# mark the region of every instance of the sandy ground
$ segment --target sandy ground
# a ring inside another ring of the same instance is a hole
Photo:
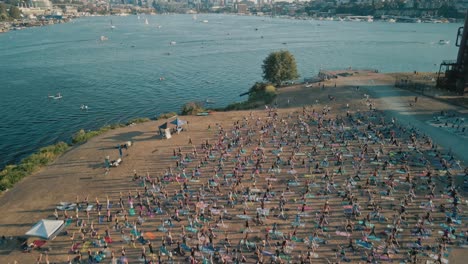
[[[30,253],[21,253],[17,241],[37,220],[45,218],[53,219],[54,208],[60,201],[73,202],[77,199],[82,202],[87,196],[93,205],[97,197],[101,203],[105,203],[107,195],[114,203],[122,192],[125,198],[130,190],[133,195],[143,190],[140,184],[131,180],[135,169],[139,175],[160,176],[170,166],[174,168],[175,160],[171,159],[174,149],[181,148],[183,153],[190,152],[189,137],[197,147],[207,140],[214,142],[217,137],[216,123],[229,129],[234,122],[251,113],[251,111],[236,112],[216,113],[203,117],[194,116],[182,117],[189,122],[187,130],[169,140],[162,139],[156,132],[157,127],[165,121],[156,121],[127,127],[112,131],[92,139],[84,145],[75,147],[63,155],[54,163],[19,183],[0,197],[0,235],[7,236],[7,241],[0,245],[0,263],[34,263],[42,250],[34,250]],[[410,106],[409,102],[413,100],[415,95],[409,92],[391,88],[393,79],[381,74],[366,73],[355,76],[336,79],[325,83],[326,88],[308,87],[301,85],[283,89],[278,97],[279,114],[287,119],[289,114],[301,110],[300,106],[311,104],[316,111],[327,105],[331,106],[333,115],[346,116],[347,104],[352,111],[366,111],[368,107],[363,100],[363,94],[370,94],[374,105],[386,115],[396,117],[399,122],[413,126],[433,138],[435,143],[451,149],[458,159],[467,161],[467,140],[428,123],[434,112],[453,110],[466,117],[467,110],[428,98],[420,97],[417,104]],[[77,235],[72,241],[70,234],[74,232],[78,233],[78,229],[73,222],[67,229],[68,235],[60,235],[52,241],[48,241],[47,246],[51,263],[65,263],[68,257],[71,244],[79,240]],[[124,151],[123,163],[106,174],[103,165],[105,156],[110,155],[112,160],[119,156],[115,146],[131,139],[135,145]],[[114,242],[108,246],[120,256],[120,248],[124,245],[131,263],[142,263],[138,258],[142,245],[138,244],[135,248],[127,244],[114,232]],[[319,257],[312,263],[324,263],[328,259],[334,259],[336,245],[348,243],[345,238],[331,237],[329,245],[320,246],[318,251]],[[159,215],[147,219],[142,228],[146,232],[153,232],[157,237],[151,241],[158,249],[165,232],[160,232],[156,229],[167,216]],[[237,230],[243,228],[243,220],[234,219],[224,221],[229,227],[221,230],[216,241],[224,239],[223,232],[227,232],[231,240],[237,242],[245,235]],[[292,230],[287,221],[269,218],[264,226],[252,226],[253,231],[249,238],[263,237],[263,230],[274,222],[278,222],[284,233]],[[464,249],[456,249],[452,255],[449,263],[464,263],[462,258],[468,251]],[[185,218],[173,228],[173,236],[179,239],[180,228],[188,224]],[[112,223],[99,223],[95,221],[99,234],[103,235],[105,228],[112,229]],[[292,257],[305,253],[305,245],[298,243],[293,252]],[[169,194],[181,189],[178,183],[171,183],[167,187]],[[311,199],[310,206],[318,208],[323,205],[323,199]],[[233,215],[242,213],[242,205],[237,205],[228,212]],[[348,255],[354,263],[362,262],[359,256],[362,252]],[[262,110],[256,110],[252,114],[265,119],[266,113]],[[248,263],[255,263],[255,258],[252,252],[246,254]],[[331,221],[338,227],[344,220],[337,217]],[[329,200],[335,205],[339,206],[341,199],[334,197]],[[297,206],[294,199],[287,205],[292,211]],[[257,184],[264,188],[268,182],[262,178]],[[303,235],[312,229],[312,224],[306,224]],[[188,263],[181,257],[177,257],[175,263]],[[278,190],[283,189],[284,181],[273,188]],[[206,183],[210,173],[205,173],[202,178]],[[362,236],[357,232],[352,237],[357,240]],[[442,214],[436,214],[441,222],[445,219]],[[425,201],[422,193],[417,202]],[[328,99],[329,94],[337,98],[332,101]],[[298,169],[302,175],[306,174],[305,169]],[[466,230],[466,225],[464,221],[461,230]],[[284,179],[293,178],[284,173]],[[406,238],[411,240],[411,234],[405,234]],[[435,222],[434,231],[440,230]],[[300,263],[293,257],[292,263]],[[360,90],[356,92],[355,86],[360,86]],[[108,257],[104,263],[111,263]],[[99,249],[90,247],[93,252]],[[382,204],[387,205],[385,201],[380,200]],[[423,213],[416,208],[416,213]],[[191,168],[197,164],[189,164]],[[74,211],[68,214],[74,216]],[[290,217],[294,218],[293,212]]]

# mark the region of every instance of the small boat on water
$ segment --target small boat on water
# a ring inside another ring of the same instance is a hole
[[[149,25],[149,23],[148,19],[145,19],[145,24],[148,25]]]
[[[62,98],[62,96],[59,92],[57,95],[49,95],[48,98],[52,99],[57,100]]]
[[[439,45],[448,45],[450,42],[450,40],[439,40]]]
[[[110,21],[111,25],[111,29],[115,29],[115,25],[114,27],[113,22],[112,20]]]
[[[205,100],[205,104],[214,104],[215,102],[213,100],[207,99]]]
[[[100,39],[100,41],[106,41],[109,39],[107,37],[103,36],[101,36]]]
[[[178,44],[174,41],[171,41],[170,44],[171,45],[175,45]]]
[[[202,23],[208,23],[210,21],[206,20],[203,20]]]
[[[82,104],[80,108],[82,110],[88,110],[88,106],[83,104]]]

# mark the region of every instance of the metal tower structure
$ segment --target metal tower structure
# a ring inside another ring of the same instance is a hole
[[[465,17],[464,26],[458,29],[457,38],[455,45],[459,47],[457,59],[456,61],[443,61],[440,65],[437,80],[437,87],[442,88],[453,91],[459,94],[464,95],[468,95],[468,10]]]

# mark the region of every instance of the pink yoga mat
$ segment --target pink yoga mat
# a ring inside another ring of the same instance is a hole
[[[305,206],[304,209],[304,210],[308,211],[313,210],[313,208],[309,206]],[[299,209],[297,210],[302,210],[302,206],[301,206],[297,208]]]
[[[350,233],[344,232],[336,231],[336,234],[340,236],[346,237],[350,237]]]

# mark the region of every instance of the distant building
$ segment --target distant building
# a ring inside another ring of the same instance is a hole
[[[52,13],[53,9],[53,7],[51,1],[47,0],[31,0],[26,3],[21,3],[19,4],[19,8],[24,15],[29,16],[43,15]]]
[[[76,7],[72,6],[65,6],[64,10],[65,14],[65,15],[70,16],[76,16],[78,15],[78,11]]]
[[[237,4],[237,13],[242,14],[247,14],[248,12],[248,6],[245,4]]]
[[[32,7],[40,8],[41,9],[48,10],[52,9],[52,5],[51,1],[47,0],[30,0],[29,3],[30,3]]]

